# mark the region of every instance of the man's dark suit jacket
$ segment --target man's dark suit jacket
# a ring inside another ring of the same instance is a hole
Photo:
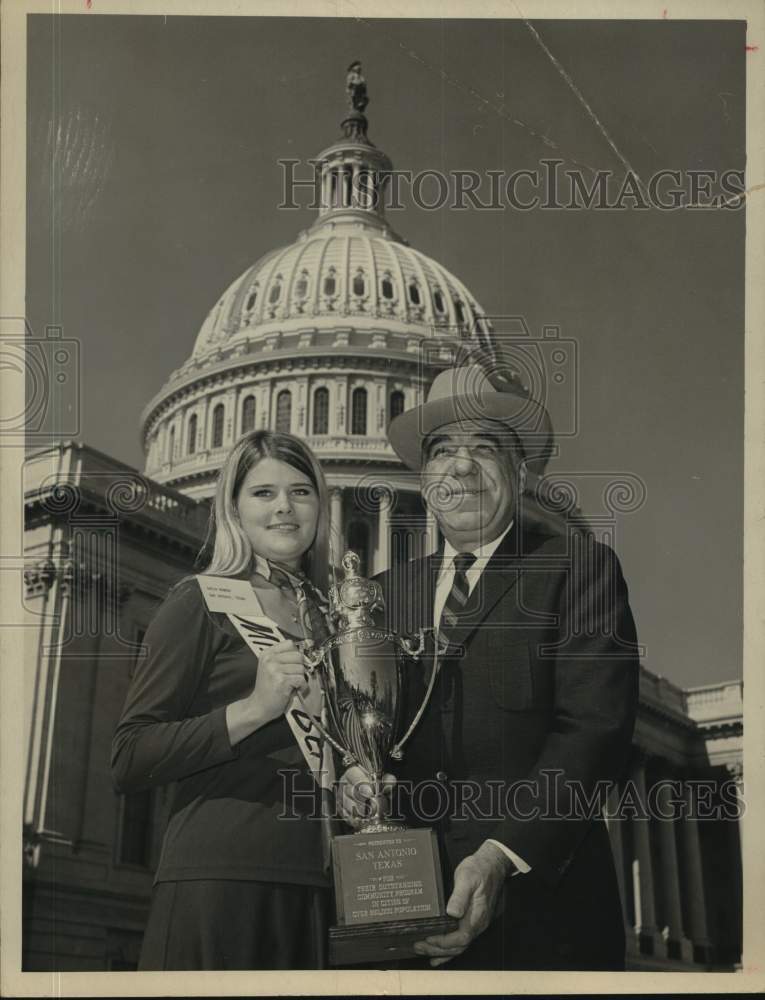
[[[459,653],[443,659],[429,706],[395,769],[401,782],[422,783],[404,806],[420,825],[434,826],[440,834],[448,895],[455,866],[489,837],[502,842],[531,865],[531,872],[506,879],[503,911],[449,968],[619,969],[624,965],[623,921],[608,834],[600,814],[604,799],[588,813],[587,800],[621,776],[628,762],[638,698],[638,659],[634,624],[619,563],[612,550],[581,531],[523,526],[516,522],[483,571],[450,641]],[[397,566],[381,576],[388,625],[403,634],[432,626],[434,589],[443,554]],[[408,718],[420,701],[434,659],[428,654],[419,666],[405,666]],[[480,794],[471,806],[469,785],[470,781]]]

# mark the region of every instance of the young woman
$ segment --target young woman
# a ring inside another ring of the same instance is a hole
[[[112,768],[116,786],[121,793],[174,782],[176,787],[162,849],[139,969],[291,969],[324,967],[330,881],[322,845],[322,822],[316,818],[316,786],[284,714],[297,692],[308,690],[302,655],[296,643],[306,637],[293,585],[300,582],[315,602],[320,601],[329,563],[326,485],[318,461],[300,440],[287,434],[258,431],[241,438],[227,458],[219,476],[208,540],[214,550],[205,574],[249,580],[264,612],[287,638],[256,657],[224,612],[209,610],[197,576],[184,579],[171,590],[145,634],[148,655],[138,664],[113,741]]]

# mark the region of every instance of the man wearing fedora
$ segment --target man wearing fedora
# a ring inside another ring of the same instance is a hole
[[[622,912],[608,834],[600,812],[611,783],[620,779],[628,760],[638,700],[638,662],[635,628],[618,559],[586,530],[543,515],[530,496],[553,439],[549,415],[515,381],[486,373],[477,363],[439,373],[424,404],[400,415],[389,425],[390,442],[404,464],[420,473],[422,496],[444,535],[441,549],[429,557],[393,567],[380,576],[389,627],[404,635],[429,626],[439,638],[438,674],[428,705],[396,771],[411,822],[437,828],[450,896],[446,912],[460,920],[456,931],[419,941],[415,950],[431,965],[459,969],[623,969],[625,945]],[[433,658],[424,658],[422,671],[407,669],[408,694],[414,706],[421,702]],[[348,774],[340,800],[348,816],[365,800],[359,774]]]

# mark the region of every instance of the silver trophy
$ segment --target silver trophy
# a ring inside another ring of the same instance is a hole
[[[434,651],[433,667],[423,701],[403,735],[399,738],[404,668],[423,654],[426,629],[411,637],[403,637],[375,625],[373,614],[385,610],[380,585],[359,575],[359,556],[348,550],[343,557],[344,581],[331,587],[329,617],[335,632],[316,649],[303,650],[307,669],[318,673],[322,696],[320,732],[339,754],[345,767],[358,764],[370,779],[372,809],[367,822],[357,833],[333,837],[332,847],[337,924],[329,928],[329,961],[333,966],[412,958],[414,943],[430,935],[447,933],[457,926],[456,919],[446,914],[439,853],[434,830],[408,827],[387,819],[383,780],[386,760],[403,758],[403,748],[427,707],[438,671],[438,658]]]
[[[403,637],[376,626],[372,615],[385,609],[380,585],[359,575],[359,556],[349,549],[341,559],[345,575],[342,582],[331,587],[329,616],[334,632],[319,648],[304,651],[304,656],[309,672],[318,669],[323,701],[322,723],[317,728],[340,755],[344,766],[359,765],[368,776],[372,790],[369,822],[361,832],[386,829],[383,778],[387,758],[402,760],[404,746],[425,710],[432,689],[437,667],[434,656],[433,672],[423,702],[404,734],[398,739],[404,666],[406,658],[417,660],[425,648],[425,629],[413,637]]]

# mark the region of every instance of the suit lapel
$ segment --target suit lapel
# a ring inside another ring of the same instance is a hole
[[[474,632],[488,617],[499,601],[515,587],[524,567],[520,555],[521,532],[516,521],[483,570],[456,625],[449,631],[448,636],[451,645],[464,646]]]
[[[389,625],[401,634],[415,633],[421,628],[432,628],[435,582],[441,560],[441,553],[438,552],[425,558],[401,565],[391,579],[391,589],[386,598]]]

